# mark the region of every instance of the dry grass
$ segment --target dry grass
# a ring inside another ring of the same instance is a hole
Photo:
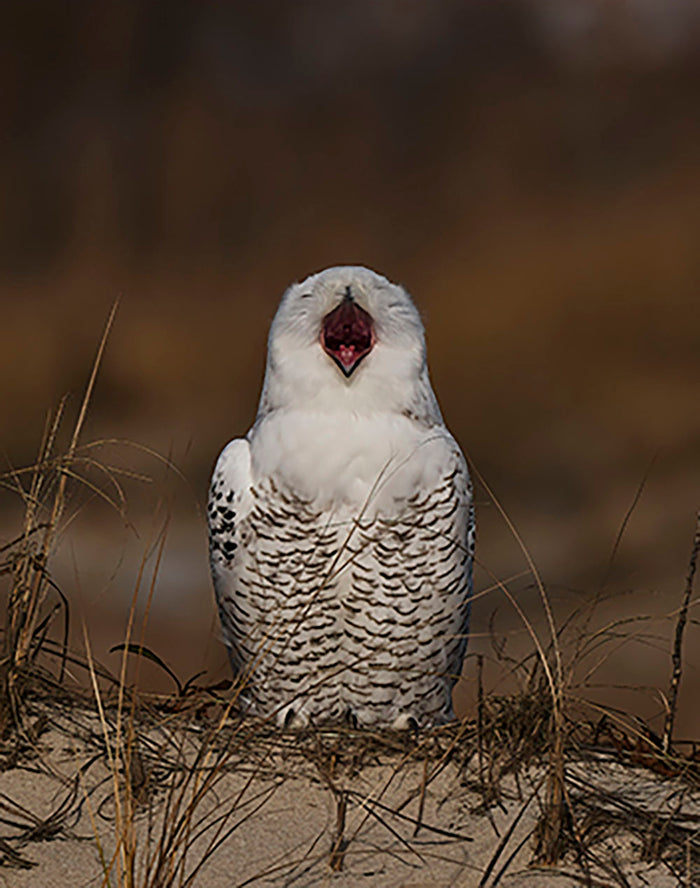
[[[260,871],[247,882],[325,860],[331,871],[340,872],[366,824],[373,821],[407,853],[421,861],[420,836],[441,834],[446,841],[465,843],[469,837],[427,821],[426,798],[447,767],[458,772],[462,789],[472,795],[471,811],[496,825],[496,814],[507,807],[516,811],[479,875],[479,886],[495,888],[519,852],[530,843],[533,864],[573,866],[586,884],[629,885],[622,867],[606,850],[611,835],[634,836],[645,859],[661,861],[681,884],[690,885],[700,872],[699,819],[684,808],[685,795],[700,784],[700,756],[694,747],[675,742],[673,731],[683,659],[683,635],[692,599],[700,536],[696,531],[682,603],[678,609],[663,737],[631,714],[595,709],[584,693],[610,650],[639,632],[624,619],[597,628],[590,610],[557,624],[546,589],[516,528],[482,480],[520,549],[539,592],[546,631],[538,631],[506,584],[494,576],[494,585],[516,609],[529,635],[530,652],[511,660],[499,638],[493,638],[494,661],[517,684],[517,692],[501,696],[484,687],[484,655],[477,656],[478,700],[473,718],[419,735],[337,729],[282,732],[238,716],[235,705],[241,688],[203,687],[177,680],[177,695],[157,698],[139,690],[139,665],[144,658],[163,663],[143,642],[167,531],[167,519],[146,549],[157,548],[142,626],[136,627],[137,594],[147,579],[146,555],[136,580],[118,676],[99,666],[84,630],[84,656],[68,650],[69,604],[50,576],[51,551],[64,525],[72,486],[85,485],[120,508],[124,494],[112,470],[98,464],[93,446],[81,446],[80,436],[114,314],[112,309],[65,453],[58,446],[65,403],[49,418],[35,466],[6,473],[0,481],[23,498],[25,519],[20,535],[2,549],[1,571],[9,578],[0,690],[0,712],[5,768],[29,757],[36,760],[46,726],[61,721],[65,734],[90,752],[49,817],[37,818],[14,801],[0,802],[0,821],[17,825],[14,839],[0,841],[2,864],[20,867],[31,865],[22,850],[29,842],[69,835],[74,819],[87,811],[102,870],[102,887],[153,888],[196,885],[211,856],[266,805],[277,787],[297,773],[320,783],[335,802],[333,836]],[[590,769],[603,762],[612,770],[638,767],[669,782],[670,811],[631,801],[613,779],[605,786],[590,778]],[[84,667],[90,678],[91,696],[68,687],[67,667]],[[358,779],[379,761],[385,767],[369,791],[359,788]],[[410,767],[418,781],[399,798],[395,788]],[[521,836],[518,830],[534,804],[538,811],[536,828]],[[96,470],[107,482],[106,489],[93,482],[86,470]],[[127,661],[136,657],[136,672],[128,679]],[[63,616],[63,637],[54,637],[58,617]]]
[[[106,344],[118,308],[115,302],[108,317],[69,443],[64,453],[58,452],[57,444],[66,405],[65,398],[54,413],[48,416],[36,463],[25,470],[12,470],[0,476],[0,484],[15,491],[24,501],[24,523],[21,534],[3,548],[4,562],[0,563],[0,573],[10,574],[11,584],[7,604],[2,661],[0,665],[0,738],[23,732],[27,728],[22,713],[24,696],[40,655],[47,647],[47,636],[58,607],[46,605],[51,589],[60,597],[58,606],[63,608],[65,629],[58,680],[63,678],[66,660],[69,613],[68,603],[58,587],[52,582],[48,570],[48,563],[66,509],[67,485],[70,479],[93,486],[80,470],[96,465],[91,454],[78,452],[80,437]]]

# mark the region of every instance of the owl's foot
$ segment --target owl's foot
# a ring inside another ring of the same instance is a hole
[[[302,730],[309,726],[310,721],[308,716],[301,707],[292,704],[283,708],[277,713],[276,720],[278,727],[289,730]]]
[[[409,712],[401,712],[394,720],[391,726],[392,729],[398,731],[411,731],[415,733],[418,733],[420,725],[417,719]]]

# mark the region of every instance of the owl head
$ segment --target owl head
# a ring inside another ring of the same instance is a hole
[[[282,299],[270,329],[266,372],[260,410],[305,406],[311,409],[368,411],[387,410],[424,414],[433,420],[440,415],[428,379],[424,330],[418,311],[406,290],[367,268],[359,266],[340,266],[327,269],[289,287]]]

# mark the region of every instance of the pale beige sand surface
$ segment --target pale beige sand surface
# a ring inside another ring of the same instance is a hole
[[[449,736],[427,744],[408,737],[385,745],[337,737],[254,734],[241,744],[235,729],[225,728],[209,746],[204,727],[169,726],[167,720],[138,724],[138,758],[131,767],[136,803],[133,828],[135,886],[180,884],[181,871],[162,871],[160,883],[152,881],[159,848],[164,849],[163,822],[177,824],[209,772],[215,776],[194,807],[188,830],[182,832],[174,859],[189,845],[184,871],[195,888],[233,888],[237,886],[367,886],[373,888],[427,888],[431,886],[561,888],[580,885],[667,888],[695,885],[679,834],[685,836],[689,856],[700,819],[700,793],[679,780],[664,779],[643,768],[622,765],[609,754],[567,761],[567,788],[577,813],[577,828],[589,852],[585,865],[571,848],[556,869],[533,866],[533,835],[541,810],[546,769],[537,762],[501,779],[488,808],[478,790],[479,763],[465,760]],[[0,885],[12,888],[86,888],[103,885],[122,886],[117,862],[106,879],[100,858],[113,859],[119,814],[115,805],[114,782],[98,718],[90,712],[57,706],[34,751],[0,773]],[[342,861],[334,871],[331,852],[338,837],[338,816],[345,803]],[[120,769],[117,784],[123,811],[124,771]],[[193,769],[203,742],[210,753]],[[110,732],[109,749],[114,751],[116,734]],[[218,828],[218,847],[209,846]]]

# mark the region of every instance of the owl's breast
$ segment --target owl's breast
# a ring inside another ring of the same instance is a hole
[[[454,443],[444,427],[427,428],[402,415],[356,415],[346,412],[280,411],[266,417],[250,434],[253,478],[261,481],[269,478],[323,510],[348,511],[368,517],[379,514],[395,514],[401,503],[415,494],[416,490],[433,487],[444,474],[447,463],[454,458]]]

